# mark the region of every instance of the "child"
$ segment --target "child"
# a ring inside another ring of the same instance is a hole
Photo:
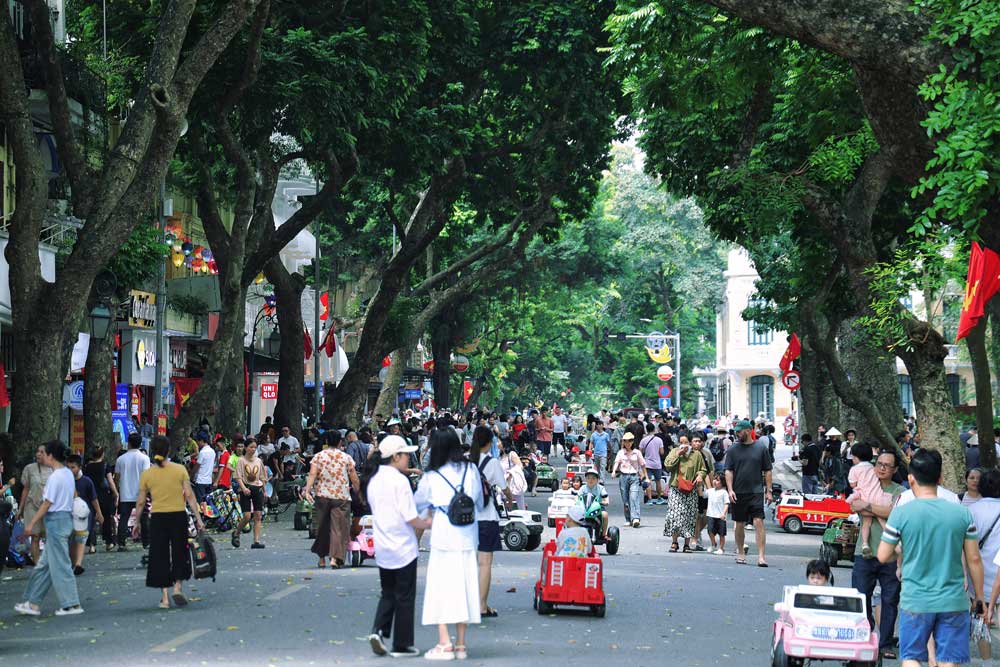
[[[708,519],[708,532],[711,543],[711,552],[720,555],[724,554],[727,531],[727,522],[726,518],[729,508],[729,494],[720,476],[713,473],[712,478],[712,488],[707,488],[702,491],[703,497],[707,498],[708,504],[706,512]]]
[[[581,477],[578,475],[573,478],[571,485],[571,492],[575,495],[577,495],[583,485]]]
[[[883,490],[872,463],[873,453],[871,445],[862,442],[853,444],[850,451],[854,465],[850,469],[848,476],[848,482],[854,491],[847,499],[848,504],[855,500],[860,500],[875,505],[892,506],[892,496]],[[870,534],[873,517],[869,515],[862,515],[861,532],[862,556],[867,559],[873,555],[869,544]],[[885,519],[878,516],[878,520],[884,529],[886,523]]]
[[[570,480],[566,479],[562,479],[560,483],[560,488],[553,493],[553,497],[562,497],[575,495],[571,488]]]
[[[807,565],[806,575],[808,584],[814,586],[827,586],[832,585],[832,576],[830,568],[826,562],[817,559],[809,561]]]
[[[588,531],[580,525],[585,513],[583,508],[578,505],[570,508],[563,528],[556,540],[557,546],[555,556],[566,557],[587,557],[594,548]]]

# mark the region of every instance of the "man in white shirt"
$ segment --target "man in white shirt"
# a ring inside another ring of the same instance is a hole
[[[565,450],[565,440],[567,421],[566,417],[559,406],[555,406],[552,413],[553,433],[552,441],[553,449],[553,454],[558,455],[561,447]]]
[[[195,468],[192,472],[192,487],[196,500],[200,505],[211,491],[216,459],[216,453],[209,441],[211,436],[205,432],[199,432],[195,438],[199,448]]]
[[[135,506],[139,493],[139,480],[142,473],[150,467],[149,457],[140,448],[142,443],[141,434],[133,433],[128,436],[128,451],[120,456],[115,463],[115,480],[119,493],[117,542],[119,551],[127,551],[126,541],[129,530],[128,523],[131,513]],[[149,514],[145,512],[141,528],[141,539],[144,547],[148,546],[148,525],[145,519]]]
[[[282,444],[288,444],[290,449],[293,453],[298,453],[300,450],[300,444],[297,438],[290,433],[290,428],[284,425],[281,429],[281,436],[277,442],[277,449],[280,449]]]
[[[376,562],[380,571],[381,594],[369,640],[375,654],[381,656],[391,653],[393,657],[419,656],[419,650],[413,648],[418,548],[419,537],[416,531],[422,531],[430,527],[431,519],[423,519],[418,516],[412,490],[406,475],[411,453],[416,449],[399,436],[389,435],[379,444],[380,466],[368,484],[367,495],[372,512]],[[394,626],[395,631],[391,652],[385,645]]]

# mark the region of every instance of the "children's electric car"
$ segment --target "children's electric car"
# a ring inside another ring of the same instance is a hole
[[[358,567],[362,565],[365,559],[369,559],[374,558],[375,552],[375,547],[373,533],[373,517],[370,515],[364,515],[359,520],[361,532],[348,543],[349,560],[351,567]]]
[[[594,467],[588,463],[569,463],[567,466],[564,478],[571,480],[578,475],[582,479],[584,478],[586,471],[590,470]]]
[[[556,606],[578,606],[587,607],[596,617],[604,617],[606,612],[606,603],[603,587],[603,567],[601,559],[594,550],[585,558],[555,556],[556,540],[550,540],[544,548],[539,578],[534,587],[534,608],[542,615],[552,613]]]
[[[527,510],[506,510],[501,514],[499,523],[502,541],[509,551],[536,550],[541,543],[544,527],[540,513]]]
[[[569,508],[576,504],[577,500],[576,495],[569,491],[564,491],[560,490],[553,493],[549,500],[549,506],[547,512],[547,523],[549,527],[555,527],[557,519],[565,519]]]
[[[836,566],[839,560],[847,560],[853,563],[859,534],[859,525],[847,519],[836,519],[824,530],[823,541],[820,547],[819,558],[832,567]]]
[[[878,633],[871,630],[867,616],[865,595],[852,588],[823,587],[799,585],[784,587],[783,600],[773,606],[779,617],[774,621],[772,643],[772,667],[802,667],[808,659],[812,664],[819,660],[840,662],[851,667],[879,667],[881,663],[878,647]]]
[[[560,480],[554,468],[547,463],[537,463],[535,470],[538,479],[537,488],[547,488],[554,492],[559,488]]]
[[[799,533],[806,529],[817,530],[825,530],[834,520],[848,518],[851,514],[850,505],[841,497],[825,495],[803,494],[798,491],[785,491],[781,495],[776,511],[775,520],[785,531],[792,533]]]

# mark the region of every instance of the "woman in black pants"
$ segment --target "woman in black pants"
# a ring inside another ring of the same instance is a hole
[[[91,461],[84,466],[83,475],[90,478],[97,490],[98,500],[104,520],[101,525],[101,531],[106,550],[111,551],[116,544],[113,517],[116,513],[115,509],[118,503],[118,494],[113,475],[113,467],[105,464],[105,451],[99,447],[91,453]],[[89,553],[94,553],[96,549],[97,532],[96,527],[90,532],[87,543]]]
[[[170,447],[168,438],[156,435],[152,440],[151,451],[154,465],[141,474],[136,509],[137,513],[133,537],[138,536],[141,516],[145,509],[147,496],[151,498],[152,504],[149,526],[150,546],[146,582],[147,587],[160,588],[162,592],[159,608],[170,608],[169,588],[173,587],[172,601],[178,606],[185,606],[188,601],[182,591],[182,582],[191,577],[192,570],[188,546],[188,516],[184,505],[191,509],[199,532],[204,529],[186,467],[167,460]]]

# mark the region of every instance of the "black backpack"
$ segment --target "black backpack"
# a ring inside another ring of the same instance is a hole
[[[709,451],[716,462],[720,462],[724,460],[726,453],[725,441],[729,438],[717,437],[709,443]]]
[[[451,524],[457,526],[467,526],[475,523],[476,517],[476,511],[473,499],[469,495],[464,492],[464,482],[466,474],[468,470],[468,465],[466,465],[463,471],[462,479],[458,487],[453,486],[440,471],[435,470],[454,491],[454,495],[447,508],[447,515]]]
[[[190,545],[194,579],[201,579],[210,578],[215,581],[217,568],[216,553],[214,547],[214,540],[209,536],[201,534],[190,540]]]

